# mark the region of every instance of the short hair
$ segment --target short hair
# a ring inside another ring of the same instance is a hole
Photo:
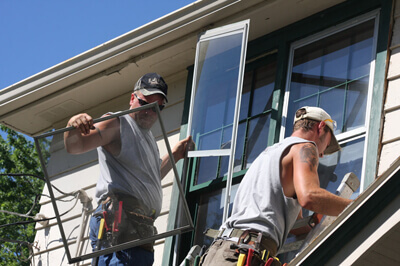
[[[293,126],[293,132],[301,129],[305,131],[309,131],[312,130],[313,126],[321,121],[318,121],[306,118],[304,118],[295,122],[295,123]],[[306,110],[305,108],[301,108],[296,112],[295,117],[298,118],[306,114]],[[324,127],[325,132],[327,132],[330,130],[328,126]]]

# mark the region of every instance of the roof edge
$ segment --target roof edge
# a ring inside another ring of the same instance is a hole
[[[12,85],[0,90],[0,106],[6,104],[11,100],[33,91],[47,84],[55,82],[67,76],[80,71],[102,61],[107,58],[113,57],[134,46],[141,43],[145,43],[157,36],[162,36],[169,32],[187,25],[203,16],[242,1],[240,0],[199,0],[131,31],[95,47],[91,49],[40,72]]]
[[[363,229],[369,222],[369,218],[374,217],[375,214],[379,214],[382,209],[380,207],[385,205],[396,197],[400,192],[392,192],[388,193],[387,190],[400,190],[400,156],[386,172],[376,179],[365,191],[361,193],[355,201],[351,204],[336,218],[332,224],[328,227],[308,246],[290,262],[290,265],[300,265],[304,263],[306,265],[313,265],[316,263],[327,262],[338,250],[338,243],[340,247],[346,242],[345,239],[350,239]]]

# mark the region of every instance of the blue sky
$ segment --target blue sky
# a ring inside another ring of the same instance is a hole
[[[193,0],[91,0],[0,0],[0,90],[90,49],[176,10],[195,1]]]

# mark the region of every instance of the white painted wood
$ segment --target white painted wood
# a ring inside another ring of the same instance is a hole
[[[393,79],[395,80],[390,80],[388,83],[387,96],[386,94],[385,107],[384,105],[385,110],[395,109],[398,108],[400,109],[400,79]],[[399,33],[400,35],[400,30]]]
[[[400,76],[400,47],[399,47],[392,50],[391,53],[389,64],[387,79],[391,80]]]
[[[382,142],[385,143],[395,140],[399,139],[400,137],[400,119],[399,121],[400,113],[400,109],[398,109],[391,112],[386,113],[384,124],[383,135]]]
[[[378,176],[382,175],[385,171],[389,169],[389,168],[395,161],[399,157],[400,153],[399,154],[400,148],[400,140],[393,142],[383,145],[382,152],[381,150],[381,155],[378,170]]]

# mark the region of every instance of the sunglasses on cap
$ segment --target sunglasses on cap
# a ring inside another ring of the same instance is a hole
[[[327,122],[327,121],[332,123],[333,128],[334,132],[337,128],[337,122],[334,120],[330,119],[326,119],[322,121],[326,122]]]
[[[144,106],[150,103],[148,103],[148,102],[140,98],[134,93],[133,93],[138,100],[140,105],[140,106]],[[158,105],[161,112],[164,108],[165,106],[165,105]],[[155,111],[153,108],[152,110],[155,112]]]

